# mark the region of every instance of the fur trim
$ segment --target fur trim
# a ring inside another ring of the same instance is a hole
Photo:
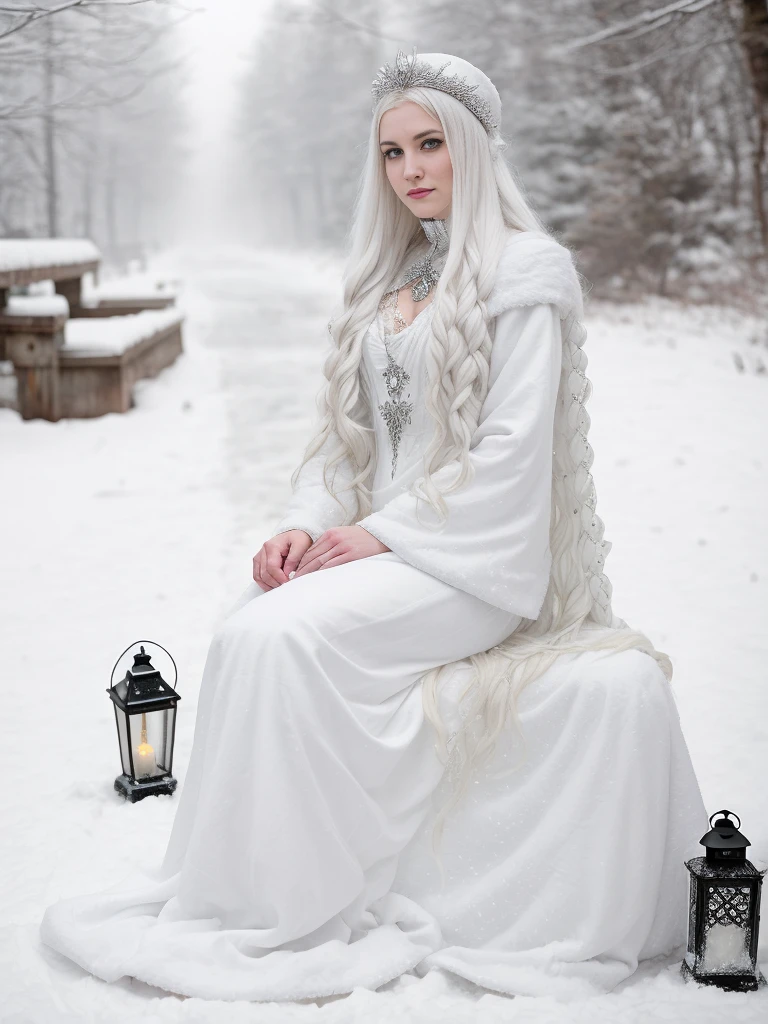
[[[551,238],[529,231],[512,233],[501,254],[493,287],[486,305],[488,316],[493,318],[509,307],[549,303],[557,305],[561,320],[572,314],[578,319],[583,317],[583,300],[581,286],[570,250]]]

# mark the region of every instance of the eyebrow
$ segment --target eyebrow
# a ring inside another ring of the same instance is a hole
[[[413,136],[413,142],[425,136],[434,134],[438,132],[443,134],[442,129],[429,129]],[[379,145],[397,145],[397,143],[390,140],[388,141],[380,141]]]

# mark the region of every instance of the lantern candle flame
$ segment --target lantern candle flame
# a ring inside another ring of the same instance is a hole
[[[157,767],[154,749],[147,741],[147,732],[146,713],[142,713],[142,720],[140,738],[140,742],[134,754],[134,761],[137,779],[138,778],[156,774]]]

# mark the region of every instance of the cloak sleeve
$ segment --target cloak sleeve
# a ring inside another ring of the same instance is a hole
[[[293,529],[302,529],[311,536],[313,543],[329,528],[342,525],[346,518],[351,524],[357,512],[357,503],[353,492],[348,489],[349,482],[357,475],[351,469],[347,456],[328,472],[329,480],[334,480],[334,487],[348,515],[327,490],[323,478],[323,469],[326,459],[340,444],[337,433],[333,430],[322,447],[302,469],[283,516],[273,531],[273,535]],[[356,422],[367,429],[373,430],[369,402],[362,396],[358,401],[351,415]]]
[[[431,525],[423,526],[416,517],[417,499],[407,490],[357,523],[412,565],[495,606],[530,619],[538,617],[548,587],[551,564],[549,541],[551,512],[553,428],[562,361],[562,334],[558,307],[550,302],[509,307],[498,314],[491,356],[489,388],[470,447],[469,457],[475,469],[474,478],[460,489],[444,496],[450,516],[437,530],[438,516],[424,500],[417,501],[419,518]],[[459,463],[455,460],[441,467],[432,477],[441,489],[458,475]]]

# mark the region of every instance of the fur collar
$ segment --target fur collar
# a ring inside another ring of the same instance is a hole
[[[583,300],[581,286],[570,250],[554,240],[531,231],[512,232],[501,254],[492,290],[486,305],[488,316],[493,318],[507,308],[542,303],[556,304],[561,319],[565,319],[573,312],[578,320],[583,318]]]

